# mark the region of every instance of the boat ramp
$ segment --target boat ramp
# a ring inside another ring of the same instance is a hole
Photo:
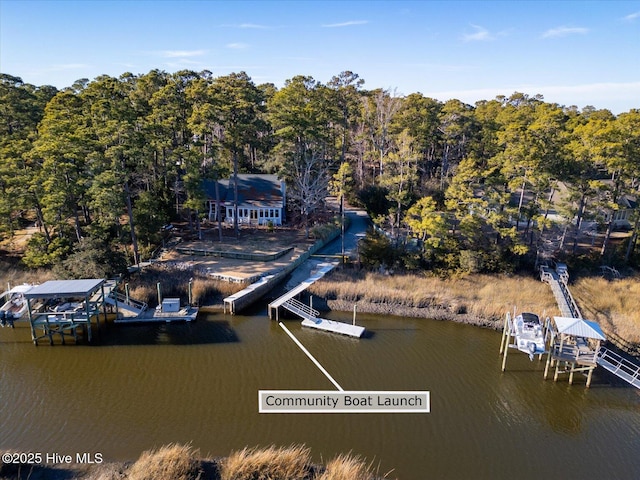
[[[335,267],[337,263],[321,263],[316,271],[307,279],[268,305],[268,310],[269,318],[275,318],[279,322],[279,308],[283,308],[302,318],[302,326],[358,338],[362,337],[365,331],[365,327],[344,323],[320,318],[318,311],[294,298],[301,293]]]

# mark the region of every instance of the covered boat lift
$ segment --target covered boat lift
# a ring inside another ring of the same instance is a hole
[[[569,383],[573,384],[573,376],[575,372],[587,372],[587,378],[586,387],[590,386],[593,371],[597,365],[598,355],[602,342],[606,341],[606,337],[598,323],[580,318],[562,317],[554,317],[550,330],[550,346],[544,373],[545,380],[551,367],[555,366],[554,382],[558,379],[559,373],[569,373]],[[560,369],[560,362],[564,362],[564,370]]]
[[[53,346],[53,335],[60,335],[63,345],[67,336],[73,337],[77,341],[78,328],[86,329],[89,343],[92,339],[92,318],[99,327],[99,316],[102,310],[106,322],[105,293],[105,279],[82,279],[80,280],[56,280],[48,281],[31,289],[24,294],[27,301],[27,308],[31,329],[33,342],[37,346],[39,340],[47,338]]]

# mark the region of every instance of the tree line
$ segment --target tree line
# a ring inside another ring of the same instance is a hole
[[[138,75],[100,76],[91,81],[82,78],[66,89],[26,84],[18,77],[0,73],[0,234],[9,238],[17,228],[36,223],[39,232],[32,236],[22,262],[31,267],[56,265],[70,275],[110,274],[146,255],[160,242],[160,227],[184,213],[196,230],[206,206],[202,179],[234,178],[237,173],[275,173],[287,181],[290,217],[309,227],[328,193],[365,206],[382,233],[369,235],[361,249],[369,266],[443,270],[492,271],[513,269],[523,259],[558,253],[577,254],[581,229],[585,221],[595,221],[603,231],[599,254],[628,262],[634,259],[640,216],[630,217],[632,234],[620,252],[610,246],[614,215],[623,198],[636,198],[640,173],[640,110],[634,109],[616,116],[609,111],[547,103],[541,96],[516,93],[470,105],[454,99],[444,102],[415,93],[403,97],[388,89],[366,90],[360,76],[346,70],[324,84],[309,76],[294,76],[280,90],[272,84],[256,85],[245,72],[216,77],[207,71],[151,72]]]

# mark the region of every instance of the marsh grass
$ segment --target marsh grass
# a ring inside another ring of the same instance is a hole
[[[18,260],[10,257],[0,258],[0,292],[4,291],[9,284],[12,287],[25,283],[36,284],[40,284],[48,280],[54,279],[52,271],[48,269],[38,269],[34,270],[28,269],[21,265]]]
[[[319,475],[315,477],[315,480],[372,480],[379,478],[377,472],[372,472],[372,465],[367,463],[358,456],[354,456],[351,454],[341,454],[328,462],[324,471]]]
[[[578,279],[570,288],[573,295],[580,308],[583,317],[597,321],[607,333],[613,333],[630,343],[640,344],[640,280],[638,276],[611,281],[598,277],[587,277]]]
[[[160,265],[146,268],[141,275],[132,278],[129,282],[131,298],[140,301],[145,302],[149,305],[154,306],[158,304],[157,283],[160,282],[162,297],[179,297],[182,304],[187,304],[189,296],[189,281],[192,280],[192,303],[199,304],[207,304],[222,303],[222,299],[241,290],[244,285],[209,278],[204,275],[188,270],[183,270]]]
[[[335,273],[310,286],[310,293],[330,300],[337,299],[352,302],[359,301],[397,305],[409,307],[446,309],[453,313],[464,313],[488,319],[501,319],[507,311],[512,311],[515,306],[518,311],[529,311],[549,315],[557,315],[558,311],[553,295],[547,285],[532,277],[473,275],[448,279],[411,275],[398,275],[388,276],[372,273],[360,273],[344,271]]]
[[[158,449],[143,452],[137,461],[132,465],[127,478],[131,480],[196,480],[201,478],[202,472],[200,461],[196,457],[197,453],[189,446],[175,444],[171,444]]]
[[[246,448],[240,451],[234,452],[222,461],[220,471],[220,480],[304,480],[309,479],[311,464],[310,448],[300,445],[294,445],[285,448],[272,446],[265,448]]]

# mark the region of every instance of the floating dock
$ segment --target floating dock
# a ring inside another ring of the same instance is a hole
[[[318,311],[295,299],[294,297],[301,293],[335,267],[335,263],[320,264],[320,268],[310,277],[291,290],[269,304],[268,309],[269,317],[272,318],[275,311],[275,319],[279,322],[279,308],[281,307],[303,318],[302,326],[358,338],[362,337],[365,331],[365,327],[320,318]]]
[[[163,322],[165,323],[179,321],[190,322],[196,320],[199,310],[197,307],[187,306],[180,306],[180,298],[165,298],[160,305],[154,309],[148,309],[146,305],[127,298],[125,301],[118,303],[116,299],[115,305],[118,310],[122,310],[116,317],[115,323],[152,323]],[[109,298],[113,299],[114,295],[109,295]]]
[[[301,323],[303,327],[307,327],[338,334],[359,338],[364,334],[365,328],[361,326],[319,318],[315,320],[307,319],[305,318]]]

